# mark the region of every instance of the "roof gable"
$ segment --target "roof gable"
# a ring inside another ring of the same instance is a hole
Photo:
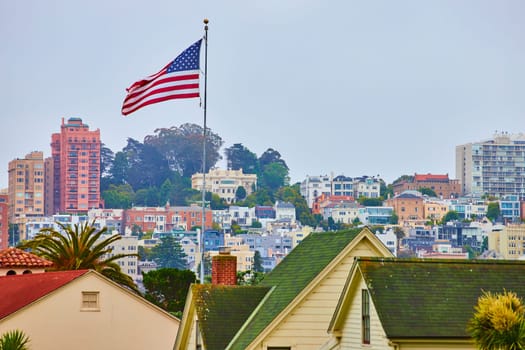
[[[349,246],[360,233],[364,236],[373,234],[367,229],[353,229],[339,232],[313,233],[306,238],[272,271],[266,275],[259,285],[275,288],[271,294],[264,300],[264,304],[254,313],[249,321],[231,342],[228,349],[244,349],[254,341],[257,336],[271,324],[273,320],[287,308],[327,267],[343,250]],[[392,254],[380,243],[387,254]]]
[[[525,297],[525,261],[478,260],[407,259],[386,258],[357,258],[356,264],[367,285],[373,302],[386,334],[390,338],[420,338],[424,337],[441,338],[469,338],[466,329],[467,322],[472,317],[477,300],[483,291],[500,292],[504,290],[516,292],[519,297]]]
[[[50,293],[55,290],[69,283],[75,279],[87,273],[89,270],[76,270],[72,271],[51,272],[36,274],[29,274],[5,276],[0,277],[0,300],[8,300],[8,303],[0,303],[0,320]]]
[[[39,267],[41,268],[50,267],[54,264],[52,262],[17,248],[8,248],[0,251],[0,268],[8,268],[23,267],[34,268]]]

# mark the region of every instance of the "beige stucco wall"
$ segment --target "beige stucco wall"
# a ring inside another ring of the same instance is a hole
[[[381,256],[381,254],[366,238],[358,243],[354,249],[348,253],[346,257],[305,297],[300,304],[295,307],[259,345],[265,349],[269,346],[292,346],[292,349],[319,349],[323,344],[329,340],[328,327],[352,265],[355,256]]]
[[[150,304],[138,298],[94,273],[90,272],[23,309],[3,319],[0,323],[0,334],[13,329],[20,329],[28,335],[31,341],[31,349],[40,350],[59,350],[64,349],[87,350],[102,350],[106,349],[117,350],[172,349],[178,329],[180,321]],[[100,296],[100,311],[81,311],[82,291],[98,291]]]

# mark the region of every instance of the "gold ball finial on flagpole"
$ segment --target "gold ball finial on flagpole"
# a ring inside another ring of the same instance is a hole
[[[209,21],[206,17],[203,21],[205,25],[206,23],[206,26],[209,22]]]

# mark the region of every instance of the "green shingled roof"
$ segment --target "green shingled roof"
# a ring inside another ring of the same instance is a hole
[[[363,258],[357,260],[358,267],[362,273],[384,329],[389,338],[416,338],[425,337],[468,338],[466,327],[468,320],[472,317],[478,297],[485,291],[499,293],[505,290],[515,292],[521,298],[525,298],[525,262],[494,260],[455,260],[423,259]]]
[[[264,278],[258,286],[274,287],[273,291],[268,296],[261,308],[253,315],[251,319],[230,345],[227,349],[245,349],[271,322],[289,304],[363,229],[353,229],[345,231],[321,233],[313,233],[308,236],[269,273]]]
[[[201,333],[206,350],[224,350],[231,339],[268,292],[272,289],[268,287],[250,286],[227,286],[219,285],[204,284],[200,285],[192,285],[192,291],[194,297]]]

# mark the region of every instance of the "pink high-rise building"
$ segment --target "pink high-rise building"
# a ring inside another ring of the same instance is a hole
[[[52,176],[49,180],[46,192],[53,201],[52,206],[49,202],[47,207],[55,213],[84,213],[93,208],[99,208],[101,203],[100,192],[100,129],[90,131],[88,125],[84,124],[80,118],[69,118],[66,123],[62,120],[60,133],[52,134],[51,148],[52,152]]]
[[[0,192],[0,250],[8,248],[9,229],[8,220],[8,194]]]

